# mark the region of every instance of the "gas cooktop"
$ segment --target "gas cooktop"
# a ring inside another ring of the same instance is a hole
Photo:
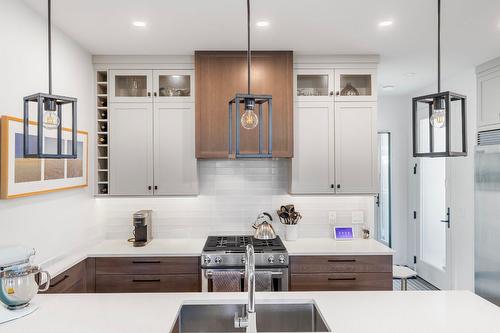
[[[241,236],[209,236],[202,251],[205,252],[211,252],[240,253],[244,253],[247,244],[253,244],[255,253],[278,252],[287,251],[279,236],[275,239],[265,240],[260,240],[248,235],[243,235]]]

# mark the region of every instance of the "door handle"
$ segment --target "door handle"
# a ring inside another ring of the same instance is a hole
[[[148,92],[147,95],[149,97],[151,97],[151,92]]]
[[[446,212],[447,218],[444,220],[440,220],[440,222],[447,223],[447,228],[450,228],[450,209],[448,206],[447,210],[447,214]]]

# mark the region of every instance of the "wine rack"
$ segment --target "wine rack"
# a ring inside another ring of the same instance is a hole
[[[109,98],[108,91],[108,74],[107,70],[98,70],[96,73],[96,109],[97,113],[96,122],[97,157],[96,170],[96,193],[94,194],[101,196],[109,194],[109,154],[108,144],[109,140],[108,123],[109,119],[108,108],[108,102]]]

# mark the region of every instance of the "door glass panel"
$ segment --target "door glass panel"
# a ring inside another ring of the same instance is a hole
[[[191,83],[190,79],[190,75],[160,75],[158,80],[159,84],[159,90],[158,92],[159,96],[190,96],[191,94],[190,89]]]
[[[297,96],[328,96],[328,75],[297,75]]]
[[[372,96],[371,75],[369,74],[340,74],[340,84],[339,91],[341,96]]]
[[[440,221],[446,219],[446,192],[445,179],[446,171],[445,158],[420,158],[419,165],[421,169],[420,198],[421,206],[420,241],[420,252],[421,260],[430,265],[442,271],[446,271],[446,232],[447,224]]]
[[[115,75],[115,96],[120,97],[147,97],[147,75]]]
[[[390,231],[391,227],[391,186],[390,181],[391,167],[390,144],[390,133],[386,132],[378,133],[379,153],[379,180],[380,192],[377,199],[378,212],[376,236],[378,240],[388,246],[391,246],[391,235]]]

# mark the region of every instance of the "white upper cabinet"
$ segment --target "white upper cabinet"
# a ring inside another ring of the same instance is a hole
[[[334,71],[327,69],[324,70],[320,69],[300,69],[295,71],[294,79],[295,101],[332,101],[334,93]]]
[[[335,104],[335,169],[336,193],[377,193],[377,163],[376,106],[376,102],[343,102]]]
[[[333,166],[333,150],[334,148],[331,128],[333,128],[333,103],[329,102],[298,102],[295,107],[294,116],[294,157],[292,158],[291,185],[290,192],[299,194],[304,193],[308,194],[321,193],[334,193],[333,182],[333,175],[331,171]]]
[[[110,98],[110,102],[128,103],[133,102],[139,103],[150,102],[152,101],[152,87],[153,89],[152,80],[152,70],[110,70],[110,87],[109,92]]]
[[[152,169],[153,153],[152,120],[153,116],[151,103],[112,103],[109,112],[109,166],[110,170],[109,183],[109,195],[153,195],[153,167]]]
[[[372,69],[335,69],[335,101],[377,101],[377,87],[376,70]]]
[[[194,195],[198,194],[197,168],[197,160],[195,157],[195,116],[194,103],[155,103],[154,110],[154,193],[157,195]]]
[[[500,66],[497,70],[478,77],[477,87],[478,105],[478,127],[495,126],[497,129],[500,124]]]
[[[191,70],[155,70],[153,73],[153,95],[156,102],[194,102],[194,72]]]

